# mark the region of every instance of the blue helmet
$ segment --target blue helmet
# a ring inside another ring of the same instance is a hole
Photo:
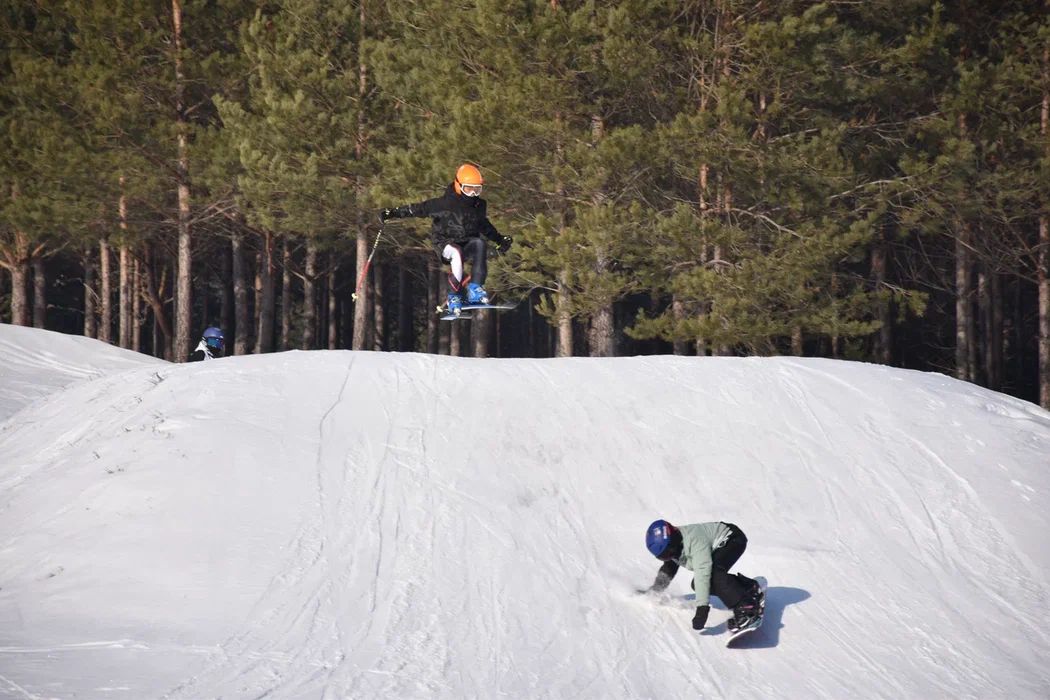
[[[202,338],[208,348],[222,350],[224,347],[224,336],[223,332],[219,327],[209,326],[203,333]]]
[[[649,525],[646,534],[646,545],[648,549],[655,557],[660,558],[665,552],[671,543],[674,536],[678,532],[676,528],[665,520],[659,519]]]

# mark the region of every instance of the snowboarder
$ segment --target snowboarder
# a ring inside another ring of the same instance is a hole
[[[383,223],[392,218],[432,217],[431,237],[435,249],[442,260],[449,264],[447,305],[449,312],[458,316],[463,306],[463,293],[465,289],[467,305],[489,305],[489,297],[483,286],[487,275],[487,246],[482,236],[496,243],[501,254],[507,252],[512,244],[512,237],[501,235],[487,217],[487,203],[480,196],[483,186],[483,178],[478,168],[466,162],[457,169],[453,183],[449,184],[442,196],[418,203],[380,210],[380,218]],[[471,261],[471,273],[464,275],[465,258]]]
[[[223,357],[225,348],[224,337],[223,331],[219,328],[214,326],[209,326],[203,333],[199,343],[190,357],[191,362],[214,359]]]
[[[764,595],[758,582],[740,574],[730,574],[728,570],[746,550],[747,538],[737,526],[722,522],[712,522],[675,526],[663,520],[655,520],[648,528],[646,535],[646,546],[651,553],[663,562],[652,586],[645,592],[659,592],[667,588],[681,565],[694,572],[693,586],[697,608],[691,624],[696,631],[705,628],[710,609],[710,593],[718,596],[734,613],[728,625],[730,631],[735,632],[752,624],[761,613]]]

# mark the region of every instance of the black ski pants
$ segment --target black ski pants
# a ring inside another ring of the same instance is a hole
[[[746,598],[749,591],[755,584],[754,580],[740,574],[730,574],[729,570],[745,551],[747,544],[747,539],[745,535],[735,524],[725,523],[730,530],[730,536],[719,546],[712,551],[712,566],[710,586],[711,593],[716,596],[729,608],[734,608]]]
[[[487,276],[487,242],[478,236],[466,240],[448,244],[441,244],[434,247],[444,262],[449,264],[452,270],[448,276],[448,282],[450,290],[457,293],[461,291],[464,283],[467,279],[483,287]],[[465,273],[465,264],[468,260],[471,264],[471,271],[468,277]],[[458,267],[461,273],[457,279],[456,273]]]

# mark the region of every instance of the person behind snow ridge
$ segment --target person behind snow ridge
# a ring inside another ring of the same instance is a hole
[[[225,348],[224,337],[223,331],[217,327],[213,326],[209,326],[203,333],[199,343],[190,357],[191,362],[214,359],[223,357]]]
[[[463,304],[463,291],[466,290],[466,302],[471,305],[489,303],[489,297],[483,286],[487,276],[487,246],[482,236],[498,244],[498,250],[503,254],[511,247],[512,237],[501,235],[487,217],[487,202],[480,197],[483,186],[483,178],[477,166],[467,163],[458,168],[453,182],[447,186],[442,196],[418,203],[380,210],[380,218],[383,223],[390,219],[412,217],[432,217],[431,238],[436,251],[443,261],[449,264],[447,309],[458,316]],[[464,276],[464,261],[471,260],[471,274]]]
[[[693,585],[697,607],[692,623],[693,629],[700,630],[705,627],[710,609],[710,594],[715,595],[735,613],[727,626],[731,632],[746,626],[760,613],[763,594],[758,582],[740,574],[730,574],[728,570],[746,550],[747,538],[738,527],[730,523],[714,522],[674,526],[664,520],[655,520],[649,527],[646,534],[646,545],[650,552],[664,563],[660,568],[654,583],[647,592],[659,592],[667,588],[681,566],[694,572]]]

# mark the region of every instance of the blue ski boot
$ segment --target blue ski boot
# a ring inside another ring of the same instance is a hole
[[[462,296],[458,293],[449,293],[447,297],[447,307],[449,312],[457,316],[461,315],[462,307]]]
[[[472,282],[468,284],[467,297],[467,303],[470,305],[489,305],[489,299],[487,293],[479,284]]]

